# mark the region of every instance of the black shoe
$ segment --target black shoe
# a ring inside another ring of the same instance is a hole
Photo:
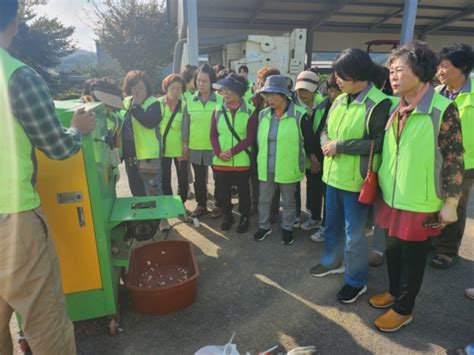
[[[271,234],[272,230],[271,229],[267,230],[265,229],[261,229],[259,228],[257,232],[254,235],[254,240],[258,242],[265,240],[267,236]]]
[[[224,214],[223,219],[223,221],[220,228],[225,231],[228,230],[230,230],[232,226],[234,223],[234,219],[232,215]]]
[[[361,288],[356,288],[347,284],[342,287],[342,289],[337,293],[337,298],[340,302],[345,303],[354,303],[358,298],[360,296],[366,292],[367,291],[367,287],[365,286]]]
[[[239,223],[236,230],[238,234],[239,233],[244,233],[248,232],[249,226],[249,217],[243,216],[241,216],[240,219]]]
[[[294,242],[295,241],[293,236],[293,232],[292,231],[284,230],[283,228],[282,235],[282,244],[287,245],[292,245]]]

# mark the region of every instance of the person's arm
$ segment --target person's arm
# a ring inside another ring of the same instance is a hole
[[[43,152],[47,157],[57,160],[62,160],[72,156],[78,152],[81,146],[82,140],[82,136],[79,130],[73,127],[69,128],[63,127],[58,118],[50,92],[45,82],[35,71],[28,67],[24,67],[17,70],[10,79],[9,86],[9,92],[10,102],[14,115],[17,119],[34,147]]]
[[[139,104],[134,104],[131,109],[131,113],[136,120],[145,127],[151,129],[158,127],[162,119],[161,106],[159,102],[155,102],[149,106],[145,111]]]
[[[375,143],[374,152],[378,153],[382,151],[383,141],[385,133],[385,126],[388,119],[391,105],[391,101],[387,99],[376,106],[373,110],[369,125],[369,129],[370,133],[368,137],[361,139],[356,139],[341,141],[337,141],[336,150],[337,154],[362,155],[369,155],[372,141]]]
[[[247,124],[247,134],[246,138],[242,140],[235,146],[231,149],[231,152],[233,156],[234,156],[243,151],[249,147],[255,142],[257,130],[258,122],[258,114],[255,110],[249,119],[248,123]]]
[[[189,141],[189,135],[190,119],[189,114],[187,108],[187,106],[186,105],[183,112],[182,131],[182,141],[187,145]]]
[[[305,152],[308,157],[312,155],[316,156],[316,151],[314,141],[314,135],[311,121],[306,113],[302,118],[301,121],[300,125],[303,137],[303,140]]]
[[[218,137],[217,123],[216,112],[214,111],[212,116],[211,125],[210,138],[214,153],[217,157],[219,157],[222,151],[221,150]]]
[[[461,125],[458,111],[452,103],[445,112],[443,116],[438,140],[438,144],[443,158],[442,176],[443,182],[443,188],[446,198],[452,197],[458,199],[460,198],[462,190],[461,186],[462,184],[464,173],[464,149],[462,139]]]

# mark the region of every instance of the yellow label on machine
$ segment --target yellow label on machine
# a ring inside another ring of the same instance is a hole
[[[70,158],[62,161],[51,160],[37,150],[38,168],[38,190],[55,244],[59,256],[63,287],[66,294],[101,288],[102,286],[97,247],[88,187],[82,151]]]

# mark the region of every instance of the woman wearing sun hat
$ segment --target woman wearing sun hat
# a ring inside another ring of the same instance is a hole
[[[222,105],[216,107],[211,124],[211,141],[214,153],[213,165],[218,203],[223,208],[223,220],[221,230],[229,230],[234,222],[232,214],[231,191],[233,186],[237,186],[239,194],[239,204],[240,220],[237,230],[238,234],[248,232],[251,202],[250,201],[250,148],[255,140],[258,118],[252,105],[242,98],[246,91],[246,80],[235,73],[214,84],[214,88],[220,91],[224,101]]]
[[[260,183],[259,206],[259,227],[253,238],[257,241],[263,241],[271,232],[270,216],[271,204],[276,187],[280,187],[282,199],[282,244],[290,245],[294,243],[293,233],[293,226],[296,216],[296,203],[295,198],[296,184],[303,179],[305,172],[305,148],[310,149],[312,140],[312,132],[311,125],[307,118],[305,109],[293,103],[290,99],[290,95],[285,77],[280,75],[272,75],[267,78],[265,84],[259,91],[265,100],[267,107],[259,113],[259,125],[257,133],[258,156],[257,154],[258,176]]]

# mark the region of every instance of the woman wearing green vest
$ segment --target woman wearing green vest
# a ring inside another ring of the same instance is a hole
[[[432,237],[440,234],[443,227],[457,220],[456,210],[462,189],[463,171],[463,153],[461,127],[458,111],[452,102],[436,92],[429,84],[436,72],[437,59],[435,54],[425,43],[416,41],[405,45],[391,54],[388,63],[390,70],[390,81],[395,94],[400,96],[400,103],[393,111],[387,123],[382,155],[382,161],[379,171],[379,182],[383,199],[379,200],[376,223],[388,233],[386,255],[389,283],[388,291],[369,298],[369,303],[376,308],[391,308],[376,320],[374,325],[381,331],[393,332],[410,323],[416,298],[421,286]]]
[[[462,192],[457,211],[458,219],[456,222],[445,227],[439,237],[432,240],[435,247],[435,257],[430,261],[431,266],[440,269],[447,269],[457,260],[459,247],[461,243],[466,223],[467,205],[469,198],[469,194],[474,178],[474,81],[468,77],[474,65],[474,54],[471,46],[464,44],[457,44],[452,47],[446,47],[442,49],[439,55],[439,60],[437,76],[442,85],[436,88],[439,93],[447,98],[455,101],[460,115],[463,139],[463,145],[465,150],[464,157],[465,172],[463,181]]]
[[[160,130],[162,138],[162,145],[163,155],[161,159],[162,165],[162,189],[164,195],[172,195],[171,176],[171,165],[174,160],[178,182],[178,192],[183,203],[186,201],[188,190],[188,162],[184,158],[182,135],[182,131],[183,113],[185,109],[185,103],[181,98],[182,94],[186,87],[183,78],[177,74],[170,74],[162,81],[162,88],[166,95],[158,99],[161,105],[161,110],[163,118],[160,125]]]
[[[337,294],[337,299],[343,303],[353,303],[367,290],[368,274],[368,246],[365,232],[368,210],[368,205],[362,204],[357,200],[368,168],[368,158],[372,148],[376,154],[374,169],[377,169],[378,155],[382,148],[385,124],[389,114],[391,103],[387,96],[377,89],[372,82],[375,66],[367,53],[357,48],[350,48],[340,53],[333,64],[333,68],[337,83],[343,93],[332,104],[321,138],[322,151],[325,156],[323,167],[323,181],[327,185],[325,200],[326,211],[324,229],[324,251],[319,264],[311,269],[311,274],[317,278],[336,273],[345,273],[345,284]]]
[[[136,168],[143,183],[145,195],[162,195],[161,182],[161,159],[160,134],[159,127],[162,117],[160,103],[153,95],[153,90],[151,82],[144,72],[136,70],[132,70],[126,76],[124,80],[123,90],[126,96],[124,101],[124,105],[126,112],[122,132],[122,137],[123,157],[125,161],[127,174],[129,178],[135,179]],[[167,221],[163,219],[160,223],[160,230],[164,231],[170,228]],[[138,196],[140,191],[132,191],[133,196]]]
[[[322,129],[325,125],[326,115],[323,114],[328,111],[330,104],[329,100],[321,102],[316,94],[319,86],[319,77],[315,72],[307,70],[300,73],[297,78],[295,88],[299,104],[306,109],[308,117],[312,125],[312,129],[314,141],[312,151],[306,151],[308,160],[306,170],[306,197],[307,201],[306,206],[311,213],[311,215],[308,220],[301,224],[300,228],[304,230],[310,230],[317,229],[321,226],[323,194],[322,169],[323,156],[320,143],[320,136]],[[298,188],[297,194],[301,194]]]
[[[216,75],[214,71],[208,64],[204,64],[198,70],[195,78],[195,82],[198,92],[187,100],[185,110],[183,116],[183,148],[185,156],[191,162],[194,172],[195,178],[194,187],[197,206],[190,216],[195,217],[201,216],[208,213],[207,204],[207,181],[208,167],[212,165],[213,153],[210,138],[210,130],[212,117],[214,110],[222,104],[222,98],[216,95],[212,88],[212,84],[216,83]]]
[[[296,185],[303,179],[305,170],[305,149],[309,150],[312,145],[312,129],[305,110],[291,101],[286,78],[280,75],[272,75],[267,78],[264,85],[259,91],[268,106],[260,112],[257,135],[258,155],[257,153],[258,178],[260,182],[258,212],[259,210],[259,225],[258,230],[254,235],[254,239],[259,242],[264,240],[271,232],[270,215],[272,200],[277,186],[279,186],[282,198],[282,243],[286,245],[294,244],[293,227],[296,216],[296,201],[295,197]]]
[[[238,187],[240,220],[237,229],[238,234],[248,232],[250,211],[250,169],[251,165],[250,156],[250,148],[255,139],[258,118],[253,107],[242,98],[246,88],[246,80],[236,74],[232,74],[213,86],[221,91],[224,101],[223,105],[216,108],[211,125],[211,142],[214,150],[213,167],[216,185],[216,197],[220,199],[219,204],[223,210],[223,220],[221,230],[229,230],[234,223],[231,199],[233,186]]]

